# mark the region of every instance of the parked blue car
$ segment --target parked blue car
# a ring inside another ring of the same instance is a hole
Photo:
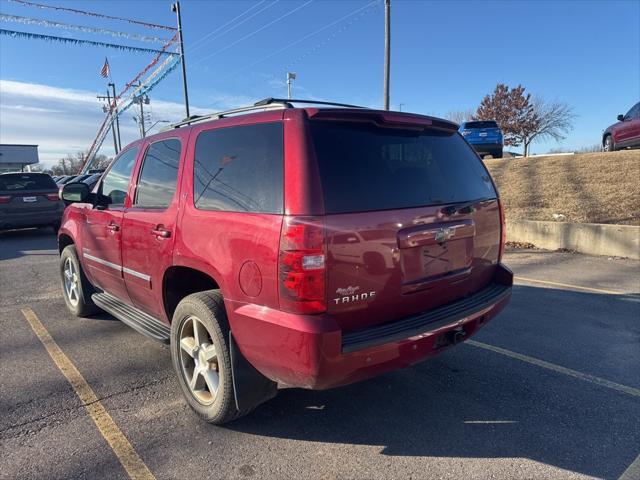
[[[462,123],[459,128],[459,131],[480,156],[490,155],[494,158],[501,158],[503,154],[503,135],[501,130],[495,121],[468,121]]]

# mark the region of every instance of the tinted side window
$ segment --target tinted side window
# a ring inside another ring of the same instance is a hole
[[[198,209],[264,213],[283,213],[283,128],[280,122],[224,128],[200,132],[196,142],[194,162],[194,203]]]
[[[181,142],[176,139],[169,139],[151,144],[146,152],[137,186],[135,205],[147,207],[167,207],[171,202],[175,193],[181,148]]]
[[[634,118],[636,118],[640,116],[640,103],[638,103],[632,107],[627,113],[625,116],[625,119]]]
[[[103,180],[101,187],[102,196],[107,198],[108,204],[119,205],[124,204],[131,174],[137,155],[139,149],[136,147],[128,150],[123,153],[115,160],[113,166],[106,175]]]

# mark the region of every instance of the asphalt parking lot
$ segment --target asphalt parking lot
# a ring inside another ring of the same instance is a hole
[[[583,478],[640,479],[640,262],[533,250],[510,251],[505,260],[518,277],[510,306],[472,340],[420,365],[355,385],[324,392],[285,390],[251,415],[225,427],[213,427],[198,420],[183,402],[166,347],[147,339],[108,315],[81,320],[68,315],[60,292],[55,237],[47,231],[32,230],[0,233],[0,478],[128,478],[122,461],[88,413],[101,404],[132,447],[129,453],[157,479],[180,478],[443,478],[460,479],[513,478],[550,479]],[[97,397],[86,408],[47,350],[21,310],[31,311]]]

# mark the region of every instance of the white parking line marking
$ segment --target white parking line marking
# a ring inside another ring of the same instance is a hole
[[[627,386],[567,368],[557,365],[535,358],[498,347],[473,340],[467,340],[466,344],[504,355],[534,365],[588,382],[592,383],[636,397],[640,398],[640,390],[632,387]]]
[[[29,308],[22,308],[22,313],[34,332],[45,348],[53,361],[60,370],[74,390],[101,434],[110,446],[131,479],[139,480],[155,480],[154,476],[137,453],[134,448],[113,420],[92,389],[72,362],[60,348],[33,311]]]
[[[517,421],[505,420],[478,420],[474,421],[465,421],[462,423],[467,424],[513,424],[518,423]]]
[[[640,454],[635,460],[622,474],[619,478],[619,480],[635,480],[640,479]]]
[[[615,290],[610,290],[597,288],[581,286],[557,282],[548,281],[529,278],[528,277],[514,276],[514,280],[516,280],[528,283],[537,283],[568,288],[586,291],[590,292],[607,294],[612,295],[624,295],[629,294],[624,292]]]

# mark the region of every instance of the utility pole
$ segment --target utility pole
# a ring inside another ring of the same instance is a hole
[[[141,135],[143,139],[146,135],[145,126],[145,121],[144,112],[143,108],[144,100],[141,96],[138,102],[140,106],[140,121]]]
[[[286,98],[290,99],[292,98],[291,94],[291,90],[292,80],[295,80],[296,78],[296,74],[297,73],[287,72],[287,79],[288,97]]]
[[[186,115],[187,120],[190,116],[187,83],[186,70],[186,66],[184,53],[183,34],[182,27],[180,6],[179,1],[172,4],[172,11],[176,13],[177,17],[177,21],[179,40],[179,44],[181,60],[182,72],[183,80],[184,96]]]
[[[385,0],[384,6],[385,16],[385,41],[384,64],[384,110],[389,110],[389,95],[390,73],[390,38],[391,34],[390,29],[390,0]]]
[[[103,107],[103,111],[108,114],[113,115],[113,108],[110,93],[107,87],[106,96],[102,96],[98,95],[97,98],[100,100],[107,100],[107,107]],[[111,123],[112,134],[113,133],[114,149],[116,156],[119,152],[119,147],[116,135],[116,132],[114,122]]]
[[[117,114],[118,113],[117,106],[117,97],[116,92],[115,85],[116,84],[112,83],[107,84],[112,88],[113,96],[113,104],[114,110],[116,114],[115,120],[117,133],[118,143],[119,150],[123,149],[122,148],[120,133],[119,122],[119,118]]]
[[[133,119],[139,124],[140,128],[141,138],[143,138],[146,136],[145,121],[145,117],[143,105],[145,104],[150,105],[150,100],[147,94],[141,94],[134,97],[133,102],[140,106],[140,116],[134,116]],[[138,82],[138,87],[140,87],[140,82]]]

